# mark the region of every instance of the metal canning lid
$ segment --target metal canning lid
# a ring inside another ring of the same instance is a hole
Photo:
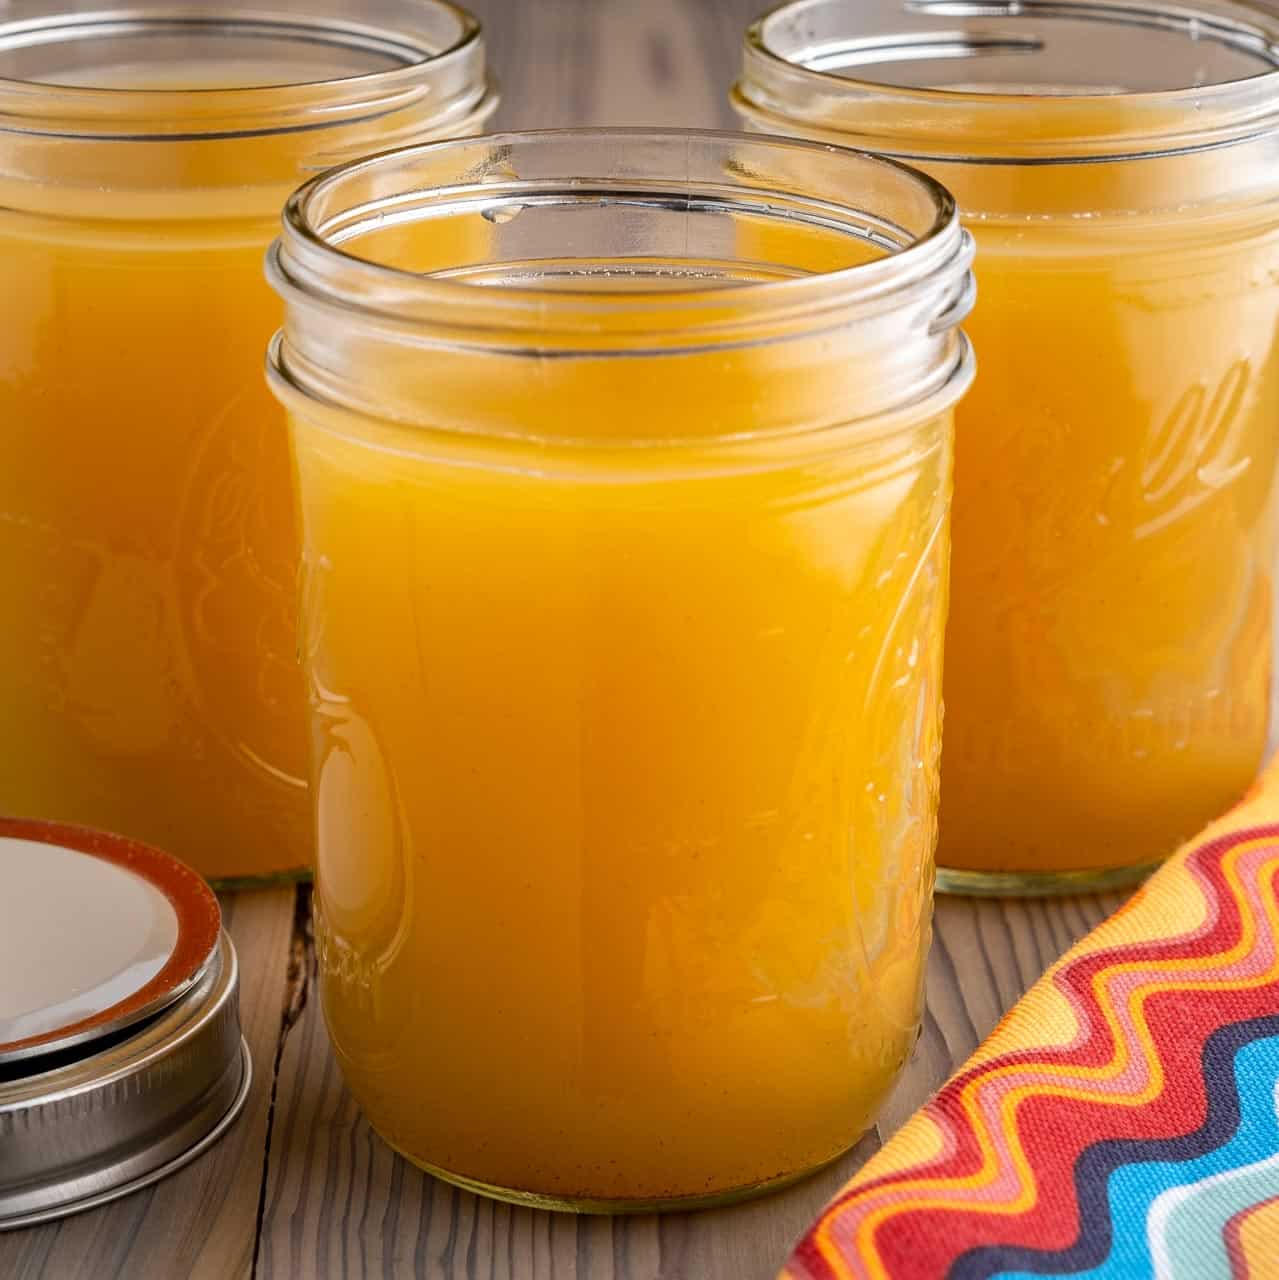
[[[0,819],[0,881],[6,890],[0,901],[0,1065],[92,1042],[136,1024],[173,1002],[194,984],[214,954],[220,929],[220,910],[213,892],[195,872],[166,854],[121,837],[59,824]]]
[[[55,824],[0,820],[0,1126],[0,1230],[34,1224],[104,1203],[154,1182],[204,1152],[233,1123],[247,1096],[252,1070],[239,1025],[237,960],[222,926],[217,901],[199,876],[167,855],[120,837]]]

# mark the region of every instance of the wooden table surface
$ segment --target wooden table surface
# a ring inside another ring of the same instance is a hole
[[[330,1052],[316,996],[307,888],[224,895],[225,916],[242,963],[242,1016],[256,1070],[246,1114],[212,1152],[169,1180],[108,1207],[40,1228],[0,1235],[0,1280],[162,1280],[190,1276],[214,1280],[415,1277],[437,1280],[771,1280],[794,1241],[824,1202],[976,1046],[1004,1011],[1050,962],[1118,905],[1119,896],[1023,904],[944,899],[938,903],[924,1030],[910,1067],[876,1127],[846,1159],[806,1183],[753,1204],[696,1214],[606,1219],[555,1215],[488,1202],[438,1183],[391,1154],[370,1131],[345,1090]],[[594,123],[734,127],[725,103],[743,28],[762,0],[470,0],[484,22],[504,100],[495,128],[554,127]]]

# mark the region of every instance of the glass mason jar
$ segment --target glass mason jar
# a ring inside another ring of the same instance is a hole
[[[734,104],[754,127],[871,147],[918,164],[951,188],[976,239],[980,301],[970,327],[983,372],[958,416],[953,597],[946,656],[946,748],[938,862],[940,887],[973,892],[1049,892],[1131,881],[1237,799],[1253,778],[1267,743],[1271,678],[1279,392],[1279,21],[1251,4],[1095,0],[901,4],[901,0],[800,0],[772,12],[750,29]]]
[[[751,1194],[831,1161],[860,1135],[915,1042],[931,909],[941,649],[947,578],[952,406],[971,380],[970,350],[956,327],[970,302],[970,245],[946,192],[921,174],[850,151],[734,135],[609,130],[500,136],[391,152],[316,180],[291,201],[269,272],[288,305],[271,361],[274,388],[289,409],[304,538],[303,656],[310,687],[318,831],[317,922],[323,1007],[344,1075],[374,1126],[394,1148],[443,1178],[504,1199],[583,1210],[697,1205]]]
[[[262,382],[261,351],[279,322],[280,305],[261,274],[286,196],[306,177],[335,162],[403,141],[476,131],[493,106],[478,26],[467,14],[437,0],[371,0],[355,9],[339,0],[279,1],[267,9],[166,0],[107,10],[69,0],[28,0],[0,17],[0,579],[7,620],[0,630],[0,812],[100,826],[163,847],[221,881],[296,873],[311,862],[310,806],[305,792],[307,715],[295,640],[297,537],[284,417]]]

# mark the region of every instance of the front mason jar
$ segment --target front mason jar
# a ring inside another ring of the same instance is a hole
[[[284,418],[261,380],[261,350],[279,321],[279,302],[262,278],[262,261],[287,195],[306,177],[330,164],[398,142],[475,131],[492,107],[477,24],[438,0],[380,0],[359,7],[328,0],[273,4],[268,12],[245,4],[147,3],[101,11],[69,0],[31,0],[0,16],[0,580],[6,607],[0,635],[0,812],[68,821],[122,832],[174,852],[207,876],[225,881],[293,874],[311,863],[310,809],[305,790],[307,719],[295,639],[297,540]]]
[[[953,604],[947,639],[946,744],[939,858],[939,886],[974,892],[1048,892],[1131,881],[1241,796],[1266,749],[1270,702],[1279,400],[1279,27],[1274,15],[1250,4],[1027,0],[1010,3],[907,3],[897,0],[798,0],[751,27],[735,105],[756,127],[866,145],[916,162],[951,188],[978,243],[979,302],[971,326],[983,373],[958,416]]]
[[[345,1078],[379,1134],[410,1159],[446,1179],[500,1198],[575,1210],[688,1207],[752,1194],[832,1161],[864,1131],[916,1039],[931,908],[953,404],[970,383],[971,357],[957,328],[970,300],[969,243],[945,191],[911,170],[849,151],[733,135],[598,131],[501,136],[392,152],[317,180],[291,202],[270,272],[288,305],[272,358],[273,386],[289,408],[304,537],[303,652],[311,694],[318,835],[317,920],[323,1007]]]

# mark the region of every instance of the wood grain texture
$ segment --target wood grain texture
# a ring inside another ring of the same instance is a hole
[[[49,1227],[0,1236],[0,1276],[5,1280],[157,1280],[190,1275],[211,1280],[310,1280],[421,1277],[431,1280],[771,1280],[791,1244],[833,1192],[965,1058],[1009,1006],[1051,961],[1119,904],[1119,897],[1026,904],[941,900],[929,965],[927,1016],[912,1063],[873,1132],[839,1164],[799,1187],[751,1204],[702,1214],[606,1219],[553,1215],[487,1202],[438,1183],[391,1154],[369,1130],[339,1079],[315,996],[306,889],[227,897],[228,923],[241,955],[243,1015],[257,1070],[251,1101],[243,1119],[212,1153],[172,1179],[117,1205]],[[504,97],[496,128],[560,127],[600,123],[733,127],[725,95],[737,65],[741,31],[764,0],[471,0],[484,22]]]
[[[494,127],[511,129],[572,127],[583,125],[659,125],[685,127],[732,128],[736,124],[726,96],[738,65],[743,31],[748,22],[768,4],[762,0],[471,0],[469,6],[484,23],[493,66],[503,97]]]
[[[7,1280],[158,1280],[178,1276],[209,1280],[236,1280],[251,1276],[272,1086],[293,927],[294,891],[291,887],[250,894],[222,896],[225,923],[237,949],[240,965],[242,1026],[256,1068],[250,1095],[239,1121],[210,1152],[169,1179],[108,1206],[41,1227],[0,1235],[0,1277]]]

